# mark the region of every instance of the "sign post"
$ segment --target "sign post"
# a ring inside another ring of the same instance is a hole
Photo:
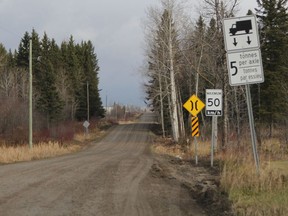
[[[211,167],[213,167],[214,163],[214,151],[215,147],[217,144],[217,118],[218,116],[222,116],[222,97],[223,93],[222,89],[206,89],[206,113],[205,111],[206,116],[212,116],[212,126],[211,145]]]
[[[192,115],[191,118],[191,125],[192,137],[194,137],[195,149],[195,160],[196,166],[198,163],[198,150],[197,137],[199,137],[199,120],[197,116],[197,115],[205,106],[205,105],[196,95],[192,95],[184,104],[183,107]]]
[[[254,121],[252,105],[250,90],[250,86],[248,85],[245,86],[246,90],[246,94],[247,102],[248,109],[249,121],[251,136],[253,152],[256,168],[258,173],[259,173],[259,169],[260,165],[259,164],[259,160],[257,148],[257,140],[255,128]]]
[[[86,135],[90,134],[89,133],[89,129],[88,129],[90,125],[89,121],[86,120],[83,124],[84,129],[85,127]]]
[[[233,86],[245,85],[246,91],[247,104],[249,119],[249,124],[250,128],[253,152],[255,163],[256,169],[259,174],[259,159],[257,149],[257,142],[254,121],[250,89],[250,84],[260,83],[264,82],[264,78],[259,38],[258,29],[255,15],[251,15],[253,16],[237,17],[224,19],[224,36],[225,48],[227,52],[227,63],[229,78],[230,85]]]

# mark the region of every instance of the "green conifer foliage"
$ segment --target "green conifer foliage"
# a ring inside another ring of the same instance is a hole
[[[261,47],[263,62],[265,81],[260,87],[260,101],[259,114],[262,120],[269,123],[272,129],[273,122],[280,121],[283,117],[287,117],[288,106],[287,97],[287,83],[288,79],[287,73],[288,69],[287,60],[288,36],[287,38],[288,26],[287,0],[257,0],[258,4],[257,15],[259,21],[260,31]]]
[[[40,54],[41,54],[37,60],[38,60],[37,64],[39,69],[38,74],[37,80],[35,82],[37,83],[36,87],[38,91],[39,96],[36,102],[37,108],[46,116],[47,120],[48,128],[50,123],[61,118],[60,114],[63,107],[63,102],[60,98],[59,93],[56,87],[56,69],[52,63],[51,42],[46,33],[45,33],[41,42],[41,50]]]
[[[90,106],[89,113],[90,117],[103,117],[104,113],[98,87],[98,73],[99,69],[97,56],[94,52],[94,48],[91,41],[76,44],[74,40],[72,35],[68,42],[63,41],[60,48],[54,39],[50,39],[45,32],[41,41],[37,32],[33,28],[31,35],[26,31],[19,45],[18,51],[12,54],[11,50],[7,55],[7,60],[9,67],[14,67],[23,68],[22,72],[28,74],[29,58],[29,42],[32,38],[33,86],[33,97],[34,111],[40,112],[46,121],[46,127],[50,127],[51,123],[55,123],[60,121],[69,119],[71,120],[75,119],[82,120],[87,118],[87,81],[89,84],[89,98]]]

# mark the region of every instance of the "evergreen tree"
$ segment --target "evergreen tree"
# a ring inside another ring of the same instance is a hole
[[[104,117],[104,112],[105,112],[103,108],[102,103],[99,92],[99,87],[98,89],[99,81],[98,74],[100,69],[98,65],[98,60],[94,50],[94,48],[91,41],[88,41],[83,44],[84,53],[85,59],[83,63],[82,62],[85,74],[86,72],[86,77],[89,84],[89,94],[90,108],[89,113],[90,111],[90,116],[100,117]]]
[[[29,50],[30,36],[28,32],[25,32],[24,36],[22,38],[18,48],[17,59],[17,66],[19,67],[23,67],[28,69],[29,59]]]
[[[77,57],[78,57],[81,69],[84,73],[85,79],[82,86],[83,91],[86,97],[81,97],[77,114],[77,119],[86,119],[88,118],[87,114],[88,104],[87,96],[89,95],[89,116],[102,117],[104,116],[104,111],[100,97],[98,87],[98,73],[99,69],[98,62],[97,58],[94,52],[94,48],[90,40],[87,42],[83,42],[76,46],[77,52]]]
[[[38,99],[36,103],[38,109],[46,116],[47,121],[47,125],[49,128],[50,123],[60,118],[60,114],[62,110],[63,106],[63,100],[62,102],[56,88],[56,74],[54,66],[51,60],[54,53],[51,53],[51,42],[46,33],[45,32],[43,38],[41,42],[41,57],[37,63],[39,68],[38,80],[36,80],[37,84],[36,86],[38,91],[37,91],[39,95]]]
[[[82,107],[84,106],[79,104],[83,101],[82,99],[86,97],[86,92],[83,87],[86,83],[85,76],[80,64],[80,60],[77,55],[77,49],[72,36],[71,36],[68,43],[64,42],[61,47],[62,57],[64,61],[64,65],[67,75],[69,82],[69,92],[71,96],[70,98],[71,112],[71,116],[72,118],[76,117],[80,121],[83,117],[79,109],[80,105]]]
[[[12,49],[10,49],[7,56],[7,65],[9,68],[13,68],[17,66],[17,54],[16,50],[13,54],[11,50]]]
[[[49,59],[53,65],[53,66],[55,70],[55,73],[62,65],[61,54],[59,46],[57,45],[55,39],[51,39],[50,43],[49,58]]]
[[[1,42],[0,44],[0,67],[6,66],[7,62],[7,56],[8,58],[7,53],[7,52],[5,48]]]
[[[260,97],[260,106],[259,113],[263,121],[268,122],[270,126],[270,135],[272,135],[272,127],[274,122],[279,121],[282,117],[287,117],[288,105],[286,97],[287,84],[288,82],[287,69],[288,39],[287,35],[288,27],[287,0],[257,0],[258,5],[257,14],[260,23],[261,41],[261,48],[265,78],[265,82],[261,84]]]

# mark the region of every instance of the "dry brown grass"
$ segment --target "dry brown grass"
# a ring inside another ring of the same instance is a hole
[[[99,127],[94,127],[90,129],[88,135],[84,131],[76,134],[74,134],[73,140],[62,143],[49,141],[33,145],[32,149],[29,148],[27,144],[23,146],[16,146],[12,147],[5,143],[5,140],[0,140],[0,164],[15,163],[15,162],[36,160],[41,159],[49,158],[76,152],[86,147],[87,144],[100,138],[106,134],[108,128],[111,127],[111,124],[107,122],[101,122],[101,126],[99,122],[99,126],[104,129],[100,131]]]
[[[251,148],[243,151],[232,150],[223,154],[218,155],[224,163],[221,175],[221,185],[225,191],[229,194],[229,197],[233,204],[233,209],[236,215],[254,216],[271,215],[280,216],[288,215],[288,173],[287,169],[288,165],[287,156],[287,149],[285,153],[283,142],[282,144],[279,139],[274,138],[270,139],[265,139],[259,149],[260,163],[260,170],[258,174],[256,170]]]
[[[95,127],[96,128],[91,129],[87,135],[85,132],[75,134],[72,142],[62,144],[58,142],[44,142],[37,144],[33,145],[32,149],[29,148],[28,144],[21,146],[14,146],[16,147],[7,146],[4,141],[0,141],[0,164],[15,163],[15,162],[26,161],[36,160],[54,157],[67,154],[73,153],[78,151],[84,148],[89,143],[93,141],[98,139],[106,134],[106,130],[101,130]]]
[[[233,209],[236,215],[249,215],[253,216],[268,215],[288,215],[288,209],[287,205],[288,201],[288,179],[287,170],[277,169],[278,165],[273,162],[266,162],[262,161],[260,171],[258,174],[255,168],[254,161],[246,158],[248,160],[238,159],[234,155],[234,159],[226,159],[221,176],[221,184],[223,188],[229,195],[230,200],[233,202]],[[286,160],[286,167],[288,164]]]
[[[98,129],[93,129],[88,132],[88,134],[84,132],[83,133],[79,133],[74,135],[74,139],[75,141],[84,143],[85,142],[90,142],[97,139],[105,134],[105,131],[101,131]]]
[[[229,197],[233,204],[232,208],[236,215],[251,216],[281,216],[288,215],[288,159],[287,150],[283,149],[283,144],[277,139],[273,138],[271,139],[265,139],[259,149],[260,161],[260,172],[257,174],[251,148],[251,144],[249,140],[242,140],[242,145],[246,145],[246,148],[234,148],[229,149],[224,153],[215,153],[215,160],[221,160],[221,187],[228,193]],[[190,143],[190,147],[183,148],[183,146],[173,144],[171,140],[167,140],[159,139],[154,146],[154,151],[161,154],[166,154],[185,159],[191,159],[195,157],[195,149],[194,142]],[[211,152],[211,145],[210,141],[204,142],[198,140],[198,156],[208,157]]]
[[[153,147],[155,152],[159,154],[164,154],[184,159],[190,159],[195,157],[195,145],[194,141],[189,145],[187,144],[184,149],[184,147],[178,144],[173,144],[171,139],[169,139],[159,138],[159,139],[155,141],[155,145]],[[200,157],[209,155],[211,152],[210,148],[211,144],[207,141],[205,142],[197,140],[197,155]]]
[[[32,150],[27,146],[10,147],[6,147],[4,146],[0,147],[0,163],[12,163],[22,161],[28,161],[41,159],[53,157],[70,153],[78,151],[81,147],[78,145],[70,145],[66,147],[64,147],[58,143],[56,142],[51,142],[47,143],[41,143],[33,146]]]

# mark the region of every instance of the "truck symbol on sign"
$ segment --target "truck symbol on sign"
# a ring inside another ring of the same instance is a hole
[[[249,35],[250,30],[252,30],[252,24],[251,20],[245,20],[241,21],[236,21],[236,23],[231,25],[233,26],[230,28],[230,32],[233,36],[234,35],[238,32],[241,31],[245,31],[247,35],[248,33]]]

